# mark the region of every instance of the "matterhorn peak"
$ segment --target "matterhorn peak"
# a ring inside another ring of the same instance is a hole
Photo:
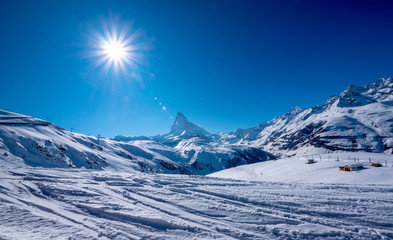
[[[180,131],[185,128],[185,126],[189,124],[189,123],[185,115],[180,112],[178,112],[174,122],[171,128],[171,129],[170,133],[174,133]]]
[[[190,137],[195,136],[204,136],[210,134],[202,128],[188,121],[184,114],[180,112],[178,112],[175,120],[174,123],[171,128],[170,133],[170,134],[175,135],[182,136],[186,136]]]
[[[188,121],[184,114],[180,112],[178,112],[175,120],[174,125],[183,124],[187,122],[188,122]]]

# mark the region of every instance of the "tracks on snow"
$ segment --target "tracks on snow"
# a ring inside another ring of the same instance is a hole
[[[77,239],[177,239],[213,239],[272,239],[276,238],[309,239],[321,238],[386,239],[393,238],[393,186],[298,184],[264,183],[247,182],[194,176],[168,175],[151,175],[139,173],[126,174],[101,171],[37,169],[26,169],[0,170],[0,237],[7,239],[17,239],[21,236],[33,238],[62,238],[73,237]]]

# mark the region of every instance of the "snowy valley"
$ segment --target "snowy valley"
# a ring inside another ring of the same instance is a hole
[[[16,113],[0,110],[0,239],[338,239],[393,239],[393,94],[393,79],[387,78],[361,87],[351,85],[338,96],[332,96],[323,105],[305,109],[295,107],[282,116],[256,126],[227,133],[210,133],[187,119],[182,113],[178,113],[169,133],[163,135],[130,137],[121,135],[110,139],[70,132],[47,121]],[[339,166],[358,164],[362,167],[351,171],[340,171]]]

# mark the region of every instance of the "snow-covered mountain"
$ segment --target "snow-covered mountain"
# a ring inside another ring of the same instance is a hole
[[[25,165],[44,167],[75,167],[79,168],[108,169],[126,171],[158,172],[165,173],[185,173],[189,174],[191,167],[184,163],[172,160],[159,152],[171,152],[173,149],[162,145],[145,141],[142,144],[137,141],[133,144],[127,143],[69,132],[49,122],[38,119],[32,117],[4,111],[0,111],[0,156],[1,164]],[[155,150],[153,151],[146,147],[147,145]]]
[[[233,144],[221,145],[213,142],[208,133],[201,128],[187,121],[184,115],[179,113],[169,134],[152,138],[144,137],[131,138],[118,136],[115,140],[107,139],[69,132],[49,122],[28,116],[0,110],[0,159],[2,164],[25,165],[44,167],[71,167],[100,169],[104,168],[113,170],[167,173],[196,174],[204,174],[240,165],[258,162],[275,157],[256,148]]]
[[[177,116],[173,125],[170,130],[169,134],[165,135],[165,138],[170,139],[178,139],[184,137],[188,138],[193,137],[207,137],[210,135],[207,131],[200,127],[188,121],[187,119],[182,113],[178,112]]]
[[[167,134],[150,137],[143,136],[135,137],[117,136],[111,140],[69,132],[48,122],[28,116],[0,110],[0,159],[2,163],[49,167],[66,167],[105,168],[118,170],[169,173],[206,174],[232,167],[288,156],[345,151],[359,151],[392,153],[393,145],[393,81],[389,78],[379,80],[374,84],[358,87],[351,85],[338,96],[332,96],[323,105],[305,109],[294,107],[285,114],[270,121],[247,129],[241,129],[228,133],[211,134],[199,126],[190,122],[182,113],[178,113],[173,125]]]
[[[239,143],[258,148],[278,156],[288,156],[337,151],[360,151],[392,153],[393,143],[393,82],[391,78],[379,79],[375,84],[358,87],[351,85],[338,96],[332,96],[323,105],[305,109],[294,107],[285,114],[270,121],[248,129],[239,129],[232,133],[222,134],[221,142]]]
[[[219,135],[215,134],[211,134],[202,128],[188,121],[184,114],[179,112],[169,133],[152,137],[148,140],[143,141],[135,139],[142,139],[146,137],[133,137],[117,136],[113,139],[119,141],[124,141],[130,144],[137,144],[144,143],[144,147],[156,151],[150,144],[165,146],[173,150],[165,153],[168,158],[190,165],[193,172],[200,174],[205,174],[236,166],[264,161],[268,160],[275,159],[273,155],[254,147],[235,143],[226,143],[221,141]]]

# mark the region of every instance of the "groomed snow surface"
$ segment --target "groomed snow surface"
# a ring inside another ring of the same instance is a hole
[[[324,169],[330,172],[329,167],[322,167],[336,162],[322,161],[307,166],[303,160],[292,159],[295,166],[315,168],[316,173],[306,171],[314,177],[307,178],[300,177],[296,180],[290,181],[282,176],[283,182],[265,181],[256,182],[200,176],[149,174],[136,172],[130,173],[81,169],[15,168],[3,166],[0,171],[0,239],[244,239],[393,239],[393,184],[378,184],[354,183],[355,176],[370,171],[380,170],[384,173],[393,172],[393,167],[383,167],[353,172],[338,172],[350,180],[345,184],[307,183]],[[251,171],[263,168],[268,177],[270,173],[262,164],[269,164],[279,173],[280,168],[274,166],[284,159],[246,166],[224,171],[213,175],[217,176],[225,173],[239,178],[239,172],[244,172],[244,167],[249,167]],[[288,175],[290,171],[282,165],[282,175]],[[301,175],[299,170],[293,166],[292,171]],[[337,173],[331,177],[336,179]],[[340,181],[345,182],[343,176]]]
[[[208,175],[214,177],[253,181],[267,181],[293,183],[324,183],[347,184],[388,184],[393,186],[393,155],[389,154],[385,154],[358,152],[344,152],[342,153],[320,154],[302,156],[290,158],[280,159],[276,161],[269,161],[246,165],[228,169]],[[339,167],[343,165],[352,165],[354,164],[362,164],[363,168],[351,172],[339,171]],[[369,163],[380,163],[383,167],[374,167]],[[312,164],[306,164],[310,158],[316,162]]]

